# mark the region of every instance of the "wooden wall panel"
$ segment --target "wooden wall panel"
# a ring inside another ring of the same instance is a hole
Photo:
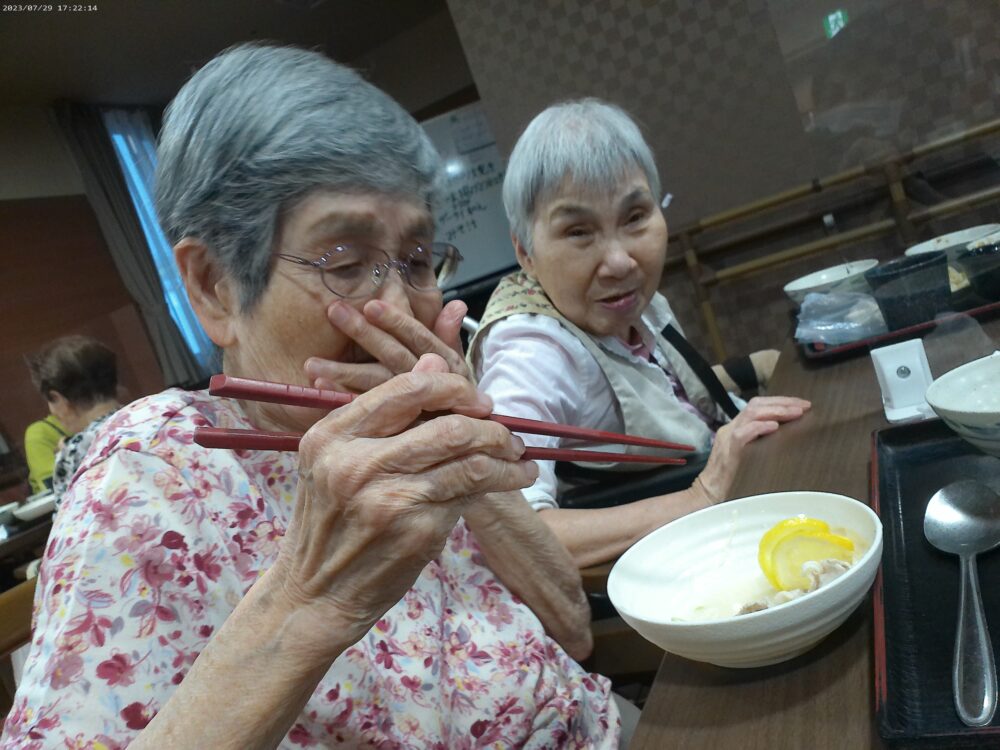
[[[100,228],[85,196],[64,196],[0,202],[0,349],[0,427],[20,450],[25,426],[48,413],[44,401],[32,386],[24,359],[53,338],[72,333],[95,336],[117,352],[120,378],[131,399],[163,389],[163,378],[143,324],[107,250]]]

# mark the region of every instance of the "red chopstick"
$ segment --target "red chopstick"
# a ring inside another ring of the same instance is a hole
[[[213,395],[331,410],[351,402],[356,395],[329,390],[240,378],[217,373],[210,379],[209,392]],[[555,436],[604,443],[633,445],[693,453],[694,446],[668,442],[644,437],[627,435],[599,430],[502,415],[492,414],[488,418],[515,432]],[[608,460],[627,460],[613,453],[617,458]],[[670,463],[658,459],[656,463]]]
[[[262,450],[297,451],[302,435],[297,433],[260,431],[249,429],[235,429],[204,427],[197,427],[194,433],[194,442],[206,448],[221,448],[237,450]],[[525,460],[553,460],[595,462],[644,463],[683,465],[687,461],[682,458],[626,454],[581,450],[527,447],[521,458]]]

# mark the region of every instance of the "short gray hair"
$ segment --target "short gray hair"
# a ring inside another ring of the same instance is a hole
[[[624,173],[637,168],[643,172],[655,201],[660,199],[660,181],[652,152],[632,118],[619,107],[594,98],[588,98],[552,105],[536,116],[525,129],[512,150],[504,179],[502,196],[511,231],[528,252],[532,251],[531,228],[538,205],[555,191],[567,177],[591,189],[602,191],[614,190]]]
[[[316,188],[348,192],[369,192],[411,198],[431,205],[440,172],[440,158],[422,128],[395,101],[354,72],[319,53],[291,47],[245,44],[225,50],[194,74],[167,108],[159,139],[155,199],[160,222],[172,246],[185,237],[194,237],[205,243],[239,285],[242,310],[251,309],[268,283],[279,214]]]

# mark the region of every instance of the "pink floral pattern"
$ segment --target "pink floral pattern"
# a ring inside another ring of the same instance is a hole
[[[61,505],[40,572],[33,641],[21,685],[0,741],[0,749],[123,748],[144,728],[183,679],[205,645],[260,574],[273,563],[292,508],[298,468],[293,453],[205,450],[190,441],[194,426],[250,427],[237,404],[200,393],[171,390],[137,402],[115,414],[94,442]],[[428,565],[404,598],[330,668],[280,747],[374,746],[381,748],[614,748],[618,740],[618,719],[605,678],[586,673],[545,634],[539,620],[487,569],[469,528],[459,522],[440,557]]]

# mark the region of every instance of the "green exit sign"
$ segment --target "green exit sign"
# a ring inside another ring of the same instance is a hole
[[[846,10],[836,10],[825,17],[824,22],[824,28],[826,36],[828,39],[833,37],[842,30],[846,26],[849,19]]]

